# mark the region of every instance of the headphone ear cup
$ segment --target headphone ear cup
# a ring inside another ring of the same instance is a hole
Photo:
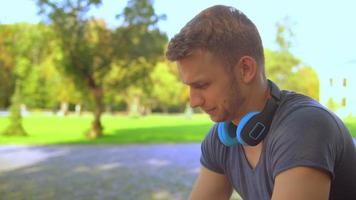
[[[228,146],[232,146],[238,143],[236,137],[232,137],[229,132],[230,130],[231,132],[231,127],[229,126],[235,126],[230,122],[219,122],[218,125],[218,135],[219,139],[224,145]],[[234,135],[235,133],[231,134]]]
[[[250,136],[247,135],[249,134],[249,130],[245,130],[243,129],[247,126],[245,125],[250,122],[252,118],[259,114],[261,112],[249,112],[241,119],[237,127],[236,132],[236,138],[239,143],[243,145],[249,145],[249,143],[248,142],[243,139]]]

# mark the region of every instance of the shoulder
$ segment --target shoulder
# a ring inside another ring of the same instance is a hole
[[[207,134],[202,142],[201,147],[202,153],[211,155],[212,154],[222,154],[224,150],[225,148],[226,150],[226,146],[219,140],[217,127],[217,123],[213,125]]]
[[[276,114],[272,124],[270,135],[268,141],[268,150],[270,154],[275,176],[282,171],[298,166],[307,166],[325,170],[333,176],[333,170],[336,157],[342,145],[342,135],[346,135],[347,130],[342,126],[342,122],[330,111],[311,98],[295,93],[293,94],[288,94],[282,101],[279,109]]]
[[[311,98],[301,94],[289,92],[285,92],[280,105],[274,117],[274,123],[273,125],[275,130],[281,130],[291,132],[294,130],[303,130],[300,134],[312,131],[312,132],[316,133],[321,131],[330,130],[326,132],[342,132],[344,128],[343,124],[339,118],[333,113],[325,107],[315,100]]]

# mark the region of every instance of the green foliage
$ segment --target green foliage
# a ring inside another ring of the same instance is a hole
[[[297,58],[290,53],[286,51],[273,51],[265,48],[266,66],[266,73],[268,78],[275,82],[279,85],[281,89],[292,90],[301,93],[305,94],[317,100],[319,99],[319,82],[318,77],[315,71],[310,67],[304,64]]]
[[[344,122],[349,131],[352,136],[352,137],[356,138],[356,116],[348,116],[347,118],[343,119]]]
[[[130,0],[122,15],[124,18],[124,25],[114,30],[108,29],[103,21],[94,19],[89,19],[86,15],[89,10],[93,7],[101,4],[101,0],[73,0],[65,1],[37,0],[40,9],[40,13],[47,17],[52,25],[58,39],[62,55],[60,60],[62,71],[74,81],[77,88],[85,93],[90,92],[91,96],[86,99],[93,101],[94,112],[95,120],[94,118],[92,129],[87,136],[95,138],[101,136],[102,132],[101,117],[103,110],[103,100],[105,93],[104,89],[116,87],[123,89],[143,78],[148,74],[163,52],[163,48],[166,41],[166,36],[159,31],[155,26],[159,19],[155,14],[150,1],[146,0]],[[115,74],[125,72],[124,76]]]
[[[294,75],[298,68],[301,62],[300,60],[295,57],[290,53],[286,51],[274,51],[267,49],[265,49],[266,67],[266,72],[267,76],[278,83],[282,88],[286,88],[287,85],[288,87],[288,82],[290,79],[290,77]]]
[[[10,70],[9,70],[2,66],[0,66],[0,105],[0,109],[6,108],[9,107],[12,94],[13,94],[15,88],[14,87],[14,81],[12,76]]]
[[[152,78],[151,74],[155,68],[157,62],[162,59],[165,45],[167,41],[166,35],[160,32],[157,26],[157,22],[165,17],[159,16],[155,14],[151,1],[143,0],[131,1],[119,17],[122,17],[124,22],[122,26],[114,30],[115,45],[115,51],[118,58],[105,80],[105,91],[108,91],[105,98],[122,101],[125,101],[129,110],[132,115],[138,115],[141,113],[151,113],[151,108],[154,103],[152,99],[152,91],[155,84]],[[118,95],[117,91],[121,92]]]
[[[14,92],[15,88],[15,77],[13,72],[14,70],[15,61],[15,57],[13,51],[14,46],[13,39],[15,32],[14,32],[12,27],[8,25],[0,25],[0,92],[1,90],[0,97],[0,108],[5,108],[9,106],[11,101],[11,97]]]
[[[342,106],[341,105],[341,104],[333,100],[333,98],[329,98],[326,104],[326,105],[330,110],[335,111]]]
[[[98,119],[105,108],[109,110],[122,111],[128,107],[138,113],[148,114],[152,111],[175,112],[183,112],[189,95],[187,88],[182,85],[177,77],[176,67],[162,61],[164,48],[167,41],[167,36],[158,29],[157,22],[166,16],[156,14],[150,0],[129,0],[127,6],[119,16],[123,22],[120,27],[109,29],[103,21],[88,17],[87,13],[92,7],[101,5],[101,1],[76,0],[62,1],[37,0],[38,4],[47,24],[30,25],[26,24],[0,25],[0,108],[6,108],[10,105],[11,97],[15,92],[15,82],[19,80],[20,99],[28,108],[56,109],[60,103],[81,104],[87,109],[95,112]],[[265,49],[267,75],[282,88],[297,91],[318,99],[319,95],[319,83],[318,78],[314,70],[292,54],[290,50],[294,35],[291,21],[287,18],[277,24],[276,42],[280,47],[275,51]]]
[[[292,29],[292,27],[296,24],[294,23],[293,23],[289,17],[286,17],[279,21],[276,23],[276,36],[275,40],[278,45],[280,51],[288,51],[292,46],[295,35]]]
[[[57,58],[61,56],[57,42],[54,37],[54,34],[51,28],[42,24],[33,25],[27,24],[15,24],[11,25],[4,25],[0,26],[0,34],[7,38],[5,45],[0,38],[1,53],[0,62],[4,64],[0,69],[0,83],[0,88],[4,87],[4,93],[1,93],[0,102],[4,102],[1,107],[7,108],[10,104],[10,100],[15,88],[14,84],[18,79],[21,91],[21,103],[26,104],[27,107],[34,108],[39,108],[52,109],[57,106],[60,101],[77,103],[80,96],[78,91],[74,89],[74,85],[71,80],[61,75],[55,67]]]
[[[109,69],[112,58],[111,34],[109,30],[105,27],[105,23],[98,21],[85,18],[86,14],[92,6],[100,4],[100,1],[84,1],[80,0],[74,1],[64,1],[60,2],[56,1],[51,1],[39,0],[38,4],[41,10],[41,13],[48,17],[49,20],[52,24],[58,40],[61,53],[59,69],[74,80],[79,89],[87,89],[88,87],[96,87],[101,83],[98,83]]]
[[[44,60],[48,53],[46,46],[47,44],[45,33],[46,27],[43,25],[16,24],[14,25],[10,25],[0,26],[0,34],[6,36],[5,42],[0,42],[0,48],[4,55],[0,57],[0,63],[2,63],[2,67],[7,71],[5,71],[10,78],[8,78],[10,91],[3,97],[5,101],[12,95],[11,100],[11,109],[10,115],[11,123],[7,131],[5,131],[6,135],[26,135],[21,125],[21,117],[19,108],[20,104],[25,103],[28,97],[25,92],[26,88],[31,88],[33,81],[26,81],[32,76],[28,76],[33,70],[36,67]],[[11,91],[12,86],[15,83],[14,91]]]
[[[151,1],[147,0],[130,0],[122,15],[119,16],[122,17],[124,22],[122,26],[114,30],[115,53],[118,59],[113,68],[107,81],[108,88],[113,88],[123,90],[133,85],[138,85],[145,90],[147,89],[149,82],[149,75],[155,67],[157,62],[163,59],[164,46],[167,42],[167,36],[158,29],[157,24],[158,21],[164,18],[163,16],[159,16],[155,14]]]
[[[178,74],[171,69],[176,66],[171,66],[167,63],[159,63],[151,75],[151,78],[153,82],[153,86],[151,94],[153,98],[154,103],[153,107],[159,108],[166,112],[168,111],[169,107],[181,107],[181,112],[185,105],[184,103],[188,101],[188,88],[183,85],[178,79]]]
[[[298,58],[293,55],[290,51],[294,34],[290,26],[290,22],[288,18],[283,21],[277,23],[277,28],[276,41],[280,50],[274,51],[265,48],[266,67],[265,65],[266,73],[267,77],[278,84],[281,89],[292,90],[301,93],[305,94],[317,100],[319,99],[319,80],[317,75],[315,71],[309,66],[304,63]]]
[[[118,55],[121,60],[129,61],[126,65],[130,66],[130,61],[135,61],[136,60],[141,57],[147,61],[149,65],[155,64],[161,57],[163,55],[164,47],[167,41],[167,38],[165,34],[161,33],[157,26],[158,21],[166,17],[163,15],[156,15],[154,9],[150,0],[130,0],[122,15],[119,16],[123,18],[124,24],[120,27],[115,30],[115,36],[120,43],[115,44]]]
[[[151,113],[151,111],[158,111],[166,113],[171,112],[184,112],[185,104],[188,100],[188,88],[183,85],[178,79],[178,75],[176,69],[176,67],[171,65],[171,63],[161,62],[156,65],[154,69],[149,75],[145,83],[140,83],[135,85],[131,85],[126,91],[125,96],[127,103],[130,109],[129,112],[134,115],[147,114]]]
[[[297,92],[305,94],[315,99],[315,100],[319,100],[319,95],[320,91],[319,80],[318,76],[315,70],[314,70],[309,66],[303,66],[299,68],[298,69],[295,75],[291,77],[292,79],[291,83],[292,85],[292,82],[296,83],[293,88],[293,89]],[[290,84],[289,88],[292,88]]]

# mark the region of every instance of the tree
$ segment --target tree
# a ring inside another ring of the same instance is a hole
[[[27,76],[25,80],[26,86],[23,90],[23,93],[26,98],[22,99],[28,108],[33,108],[50,109],[54,111],[58,108],[58,104],[60,104],[60,113],[66,115],[68,111],[68,104],[81,104],[82,100],[82,95],[80,91],[78,91],[73,82],[70,78],[66,77],[56,69],[55,65],[56,65],[53,59],[53,55],[49,55],[46,62],[44,62],[40,65],[33,69]],[[57,51],[52,53],[58,53]]]
[[[21,118],[20,107],[26,97],[24,91],[27,86],[26,81],[28,76],[34,68],[38,67],[47,55],[49,50],[46,47],[47,44],[46,29],[43,24],[34,25],[24,24],[9,25],[8,26],[1,29],[5,29],[6,39],[4,50],[6,56],[2,57],[2,63],[12,75],[10,76],[14,82],[14,91],[11,98],[10,117],[10,126],[5,130],[4,134],[9,135],[27,135],[21,124]],[[11,55],[11,59],[7,57]]]
[[[275,40],[278,46],[279,50],[280,51],[284,51],[288,52],[292,46],[295,38],[295,34],[292,29],[292,28],[295,24],[288,16],[284,18],[276,23],[276,36]]]
[[[167,42],[167,36],[158,29],[157,24],[158,21],[166,17],[163,15],[156,15],[153,8],[151,0],[129,0],[127,6],[122,14],[117,17],[123,17],[123,25],[115,30],[115,51],[118,57],[117,61],[110,75],[107,80],[108,86],[117,90],[122,91],[128,87],[136,84],[143,87],[147,85],[150,78],[149,75],[156,65],[156,63],[164,59],[163,57],[164,47]]]
[[[154,84],[152,90],[151,94],[154,104],[153,106],[159,108],[165,112],[168,112],[169,108],[179,108],[183,111],[185,104],[188,100],[189,96],[188,88],[181,83],[178,78],[178,74],[177,70],[171,70],[176,68],[172,66],[167,63],[159,63],[151,75],[151,78]]]
[[[19,85],[25,85],[25,87],[21,87],[20,97],[20,103],[25,105],[30,108],[38,108],[51,109],[56,108],[59,102],[63,102],[78,103],[80,94],[75,89],[71,80],[61,75],[55,67],[55,59],[62,56],[57,45],[58,41],[55,40],[53,32],[51,28],[43,24],[29,25],[31,24],[14,24],[12,25],[4,25],[0,26],[0,77],[0,86],[1,90],[0,97],[0,107],[5,108],[10,107],[11,97],[15,91],[15,82],[20,81]],[[24,66],[20,66],[19,63],[30,63]],[[45,55],[36,55],[40,52]]]
[[[282,21],[277,23],[276,26],[277,31],[276,38],[276,42],[278,46],[278,50],[274,51],[273,50],[265,49],[266,65],[266,73],[268,77],[279,85],[282,89],[286,89],[296,91],[305,94],[314,98],[318,100],[319,96],[319,81],[316,73],[313,69],[291,53],[290,49],[292,46],[295,35],[292,30],[291,23],[287,17]]]
[[[94,114],[94,120],[92,124],[92,128],[87,134],[88,137],[95,138],[102,135],[102,125],[100,120],[103,109],[102,99],[103,93],[102,81],[106,74],[110,69],[113,58],[112,33],[106,26],[104,22],[92,19],[88,19],[85,15],[92,6],[101,4],[101,0],[91,0],[85,1],[81,0],[73,1],[64,1],[62,2],[46,0],[39,0],[38,4],[40,8],[40,13],[48,17],[50,23],[52,23],[54,29],[57,34],[62,55],[60,62],[61,71],[73,79],[77,87],[84,92],[90,92],[95,103]]]
[[[11,39],[15,33],[11,30],[10,26],[6,25],[0,25],[0,92],[1,90],[0,97],[0,108],[6,108],[10,106],[11,102],[11,97],[14,92],[15,86],[15,80],[12,74],[13,69],[15,61],[15,59],[10,50],[12,43]]]
[[[150,1],[144,0],[133,0],[129,2],[123,13],[124,21],[124,25],[113,31],[107,28],[104,21],[97,20],[93,18],[89,19],[86,15],[92,6],[97,6],[101,4],[101,0],[71,0],[59,2],[54,0],[38,0],[38,4],[40,8],[40,13],[46,16],[56,32],[60,42],[60,46],[63,53],[61,60],[61,67],[62,71],[73,79],[77,87],[85,93],[90,92],[94,105],[94,120],[92,124],[92,129],[88,132],[87,136],[91,138],[95,138],[102,135],[103,128],[100,120],[103,112],[103,99],[105,89],[114,87],[117,89],[123,89],[146,75],[151,65],[163,51],[163,44],[158,42],[162,38],[166,38],[154,27],[158,19],[155,14]]]
[[[137,116],[143,114],[148,114],[152,112],[152,109],[162,111],[166,113],[170,111],[183,111],[189,95],[187,88],[178,80],[178,73],[175,67],[172,66],[171,63],[163,62],[159,62],[154,68],[152,72],[148,76],[147,80],[143,83],[137,84],[131,86],[125,90],[126,101],[128,105],[128,109],[130,115]]]

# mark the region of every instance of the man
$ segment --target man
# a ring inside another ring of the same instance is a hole
[[[229,199],[234,188],[243,199],[262,200],[260,199],[289,200],[356,199],[356,158],[355,147],[348,131],[340,119],[313,99],[290,91],[279,91],[278,87],[266,78],[264,68],[264,59],[262,42],[256,27],[243,13],[234,8],[218,5],[206,9],[195,17],[170,41],[166,55],[169,60],[176,61],[182,81],[190,87],[190,103],[192,107],[199,107],[207,113],[213,121],[217,122],[212,128],[202,143],[201,170],[198,178],[193,188],[190,199],[214,200]]]

